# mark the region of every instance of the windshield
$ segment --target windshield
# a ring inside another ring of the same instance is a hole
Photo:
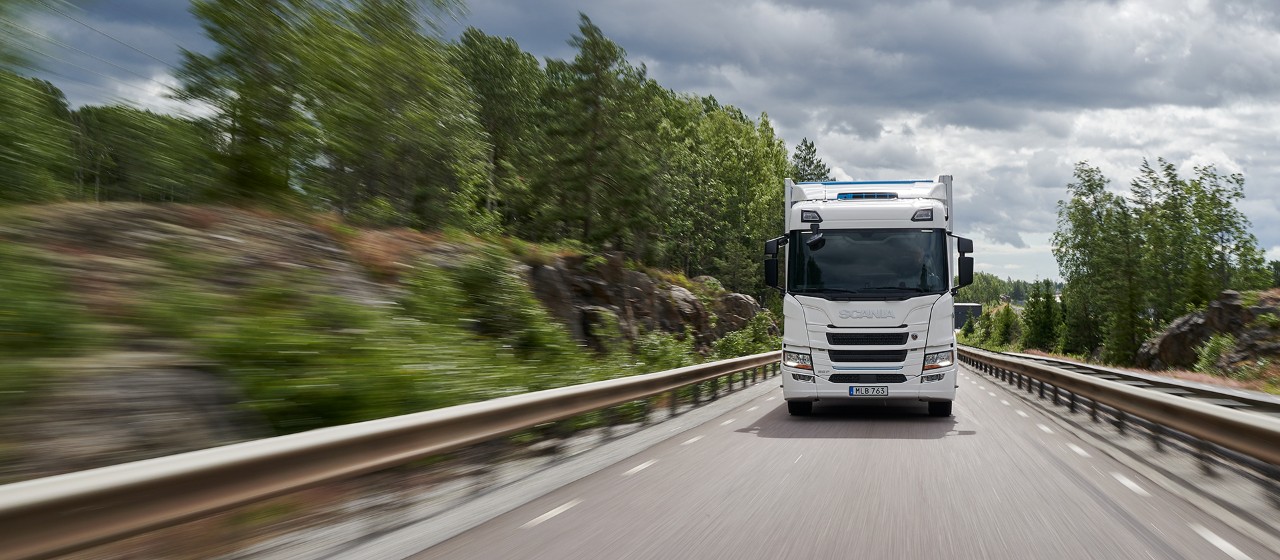
[[[812,247],[807,242],[813,234],[807,231],[793,231],[789,241],[788,278],[788,292],[834,298],[848,296],[889,297],[900,296],[909,297],[925,293],[943,293],[947,288],[947,249],[945,233],[942,229],[879,229],[875,230],[820,230],[823,238]]]

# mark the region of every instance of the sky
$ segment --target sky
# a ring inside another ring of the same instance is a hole
[[[977,270],[1024,280],[1060,277],[1050,246],[1058,201],[1064,198],[1074,165],[1082,160],[1101,169],[1117,190],[1126,190],[1143,159],[1166,158],[1188,177],[1195,166],[1213,164],[1222,172],[1245,175],[1243,210],[1269,259],[1280,259],[1280,78],[1280,1],[1254,0],[470,0],[465,13],[445,23],[444,34],[452,38],[471,25],[491,35],[508,36],[539,58],[573,58],[569,40],[583,12],[665,88],[714,97],[756,116],[767,114],[790,151],[807,136],[838,179],[878,180],[955,176],[957,234],[975,238]],[[165,97],[182,49],[208,53],[213,48],[182,0],[39,1],[57,9],[28,17],[24,24],[40,34],[31,41],[44,76],[65,91],[73,105],[121,102],[172,113],[200,113]]]

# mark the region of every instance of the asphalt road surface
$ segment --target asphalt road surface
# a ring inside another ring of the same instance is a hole
[[[930,418],[924,407],[860,408],[818,404],[812,418],[789,417],[778,389],[616,465],[571,484],[423,552],[416,559],[850,559],[951,558],[974,559],[1276,559],[1280,556],[1101,454],[1083,440],[1061,430],[1010,393],[967,370],[962,370],[954,418]]]

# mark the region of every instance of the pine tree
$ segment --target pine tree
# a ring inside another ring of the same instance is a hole
[[[795,181],[831,181],[830,168],[817,156],[815,144],[806,137],[802,139],[791,159],[791,174]]]

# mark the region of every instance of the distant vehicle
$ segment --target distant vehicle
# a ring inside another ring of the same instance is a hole
[[[955,329],[960,329],[971,319],[975,319],[982,314],[982,304],[974,303],[954,303],[955,315]]]
[[[954,292],[973,281],[972,240],[953,236],[952,176],[942,175],[935,180],[899,181],[785,183],[784,235],[765,242],[765,283],[783,292],[783,391],[790,415],[810,415],[814,401],[877,402],[927,402],[930,416],[950,416],[957,388],[954,319]]]

